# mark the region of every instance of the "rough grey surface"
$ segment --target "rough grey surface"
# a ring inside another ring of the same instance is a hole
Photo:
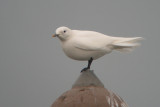
[[[79,77],[73,85],[72,88],[79,87],[96,86],[97,87],[104,87],[103,83],[99,80],[97,76],[95,75],[93,70],[86,70],[88,71],[83,71]]]

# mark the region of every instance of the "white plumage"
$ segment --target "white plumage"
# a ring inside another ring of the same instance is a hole
[[[56,29],[56,34],[52,36],[54,37],[56,36],[60,39],[63,50],[66,55],[71,58],[77,60],[90,60],[91,58],[94,60],[103,56],[104,55],[109,53],[115,50],[122,52],[130,51],[136,47],[136,46],[140,46],[139,45],[138,41],[142,39],[141,37],[126,38],[124,37],[114,37],[106,35],[93,31],[86,31],[76,30],[72,30],[66,27],[60,27]],[[90,66],[89,67],[90,69]]]

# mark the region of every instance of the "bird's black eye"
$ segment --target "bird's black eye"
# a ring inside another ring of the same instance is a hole
[[[66,31],[67,30],[62,31],[65,33]]]

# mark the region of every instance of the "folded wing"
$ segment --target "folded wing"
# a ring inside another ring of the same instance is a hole
[[[73,45],[77,48],[89,51],[96,51],[117,50],[123,52],[131,51],[132,50],[136,47],[140,45],[138,42],[144,38],[140,37],[134,37],[130,38],[122,37],[114,37],[105,35],[97,32],[87,31],[79,31],[76,36],[75,35],[73,42],[74,40]]]
[[[75,37],[73,41],[74,41],[74,44],[73,45],[77,48],[89,51],[104,51],[106,48],[107,44],[109,44],[113,42],[114,41],[110,38],[112,37],[107,36],[97,32],[93,32],[87,31],[86,32],[78,33],[79,35],[76,36],[78,37]]]

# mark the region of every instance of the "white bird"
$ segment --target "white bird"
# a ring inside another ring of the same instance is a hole
[[[137,43],[138,41],[142,39],[142,37],[134,37],[130,38],[120,37],[114,37],[106,35],[93,31],[72,30],[70,28],[64,27],[60,27],[56,29],[56,34],[55,34],[51,37],[58,37],[61,42],[61,45],[65,54],[69,57],[75,60],[88,61],[88,66],[81,71],[81,72],[91,68],[90,67],[92,62],[92,61],[97,59],[115,50],[122,52],[125,52],[130,51],[141,44]]]

